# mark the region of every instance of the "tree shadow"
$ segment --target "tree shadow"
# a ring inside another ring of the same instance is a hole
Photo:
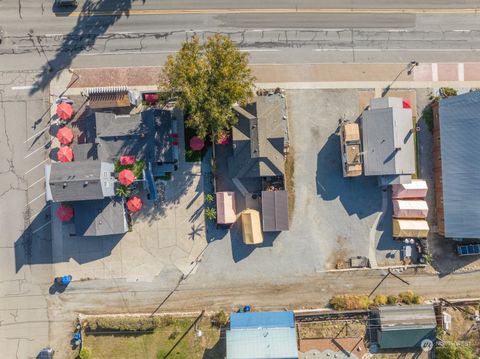
[[[70,67],[73,61],[81,52],[91,50],[95,44],[97,37],[101,36],[123,16],[129,17],[129,13],[135,0],[101,0],[97,2],[86,1],[82,6],[75,9],[75,13],[78,14],[76,24],[70,33],[63,36],[62,42],[53,59],[47,60],[36,80],[30,92],[31,95],[46,88],[52,79],[56,77],[62,70]],[[56,16],[69,16],[73,9],[60,9],[54,6],[52,9]],[[40,47],[39,51],[44,52],[42,47],[41,38],[37,37],[37,41]],[[108,15],[98,16],[101,12],[108,13]],[[35,40],[31,33],[32,41]],[[146,0],[142,0],[143,5]]]
[[[381,191],[375,176],[360,176],[347,178],[343,177],[340,147],[340,139],[338,135],[333,134],[328,137],[326,144],[322,147],[317,156],[317,165],[316,180],[317,194],[325,201],[332,201],[338,198],[349,215],[355,214],[360,218],[364,218],[381,210]]]
[[[226,329],[222,327],[220,334],[219,340],[210,348],[206,348],[203,354],[202,359],[213,359],[222,358],[226,357]]]

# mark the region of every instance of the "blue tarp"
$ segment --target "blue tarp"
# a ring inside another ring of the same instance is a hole
[[[230,329],[238,329],[261,328],[295,328],[294,312],[290,311],[284,311],[282,312],[251,312],[231,313],[230,318]]]

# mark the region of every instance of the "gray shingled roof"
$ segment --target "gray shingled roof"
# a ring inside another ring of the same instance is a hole
[[[113,162],[118,159],[121,155],[133,155],[139,158],[154,161],[155,153],[155,129],[153,111],[145,111],[140,114],[116,116],[114,113],[103,113],[99,112],[95,113],[96,136],[98,155],[100,160]]]
[[[113,199],[107,198],[100,200],[75,202],[73,205],[75,214],[74,216],[76,235],[81,236],[96,236],[120,234],[126,233],[128,230],[128,225],[123,200],[118,198]]]
[[[101,199],[114,195],[114,182],[115,180],[113,176],[114,168],[113,164],[99,161],[87,160],[89,161],[77,161],[66,163],[53,163],[50,165],[49,176],[47,179],[48,192],[51,193],[51,198],[54,202],[77,201]]]
[[[233,178],[244,178],[274,176],[284,176],[284,147],[287,141],[287,125],[284,119],[285,113],[285,99],[279,95],[273,95],[271,96],[262,96],[256,97],[254,101],[248,104],[245,108],[237,107],[234,108],[237,114],[238,122],[232,129],[232,136],[234,149],[233,156],[228,159],[229,175]]]
[[[362,137],[364,165],[364,171],[365,175],[389,175],[412,174],[415,172],[415,160],[413,134],[410,132],[413,126],[412,121],[412,110],[395,107],[389,107],[387,108],[378,108],[365,111],[362,114]]]
[[[477,182],[480,172],[480,117],[480,92],[477,91],[441,100],[439,106],[440,137],[442,168],[444,214],[445,236],[453,238],[480,238],[480,187]]]

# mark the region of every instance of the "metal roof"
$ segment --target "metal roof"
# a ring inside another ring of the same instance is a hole
[[[263,231],[284,231],[289,229],[288,210],[288,193],[285,191],[263,191],[261,199],[262,205],[262,217]]]
[[[378,341],[380,348],[384,349],[403,348],[411,348],[420,346],[422,340],[427,339],[433,340],[435,337],[436,319],[433,305],[409,305],[407,306],[382,306],[378,308],[380,325],[377,331]]]
[[[118,198],[112,199],[109,198],[101,200],[73,202],[75,214],[74,218],[76,233],[76,235],[83,236],[96,236],[120,234],[126,233],[128,230],[128,225],[123,200]]]
[[[288,359],[294,359],[298,358],[298,353],[296,335],[296,328],[257,328],[253,329],[228,330],[226,334],[226,359],[265,359],[269,358]]]
[[[48,175],[46,182],[48,196],[46,200],[52,200],[55,202],[76,201],[102,199],[105,197],[115,196],[114,185],[115,180],[113,176],[114,166],[112,163],[90,160],[86,161],[77,161],[65,163],[53,163],[45,166],[49,168],[46,172]]]
[[[480,187],[478,183],[478,175],[480,171],[480,116],[480,92],[476,91],[454,97],[450,97],[440,101],[439,106],[440,139],[441,153],[445,236],[453,238],[480,238]]]
[[[267,328],[278,328],[282,327],[287,328],[295,328],[294,312],[290,311],[283,311],[281,312],[254,312],[238,313],[232,312],[230,315],[230,329],[237,329],[260,328],[258,327]]]
[[[375,108],[362,112],[362,139],[364,163],[364,171],[365,175],[392,175],[413,174],[415,171],[415,157],[413,135],[411,131],[413,126],[412,117],[412,110],[396,107],[388,107],[384,108]]]

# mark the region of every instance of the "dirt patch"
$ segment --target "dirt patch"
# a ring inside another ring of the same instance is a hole
[[[299,326],[299,335],[300,339],[309,339],[347,337],[365,337],[367,328],[366,327],[366,323],[362,321],[323,321],[325,322],[311,323],[301,323]]]
[[[449,330],[441,335],[441,338],[445,341],[455,342],[465,344],[472,347],[475,351],[475,355],[480,355],[480,326],[474,320],[473,316],[478,308],[476,307],[470,306],[468,307],[463,307],[469,314],[460,310],[449,307],[444,309],[443,312],[445,312],[451,316],[451,326]]]
[[[285,165],[285,176],[286,188],[288,192],[288,209],[289,221],[291,224],[294,210],[295,206],[295,199],[294,176],[294,156],[293,149],[290,147],[289,151],[286,156]]]
[[[337,243],[336,250],[327,258],[326,267],[330,269],[342,269],[347,267],[349,259],[351,256],[351,252],[349,247],[348,249],[348,242],[346,237],[341,236],[337,236]]]

